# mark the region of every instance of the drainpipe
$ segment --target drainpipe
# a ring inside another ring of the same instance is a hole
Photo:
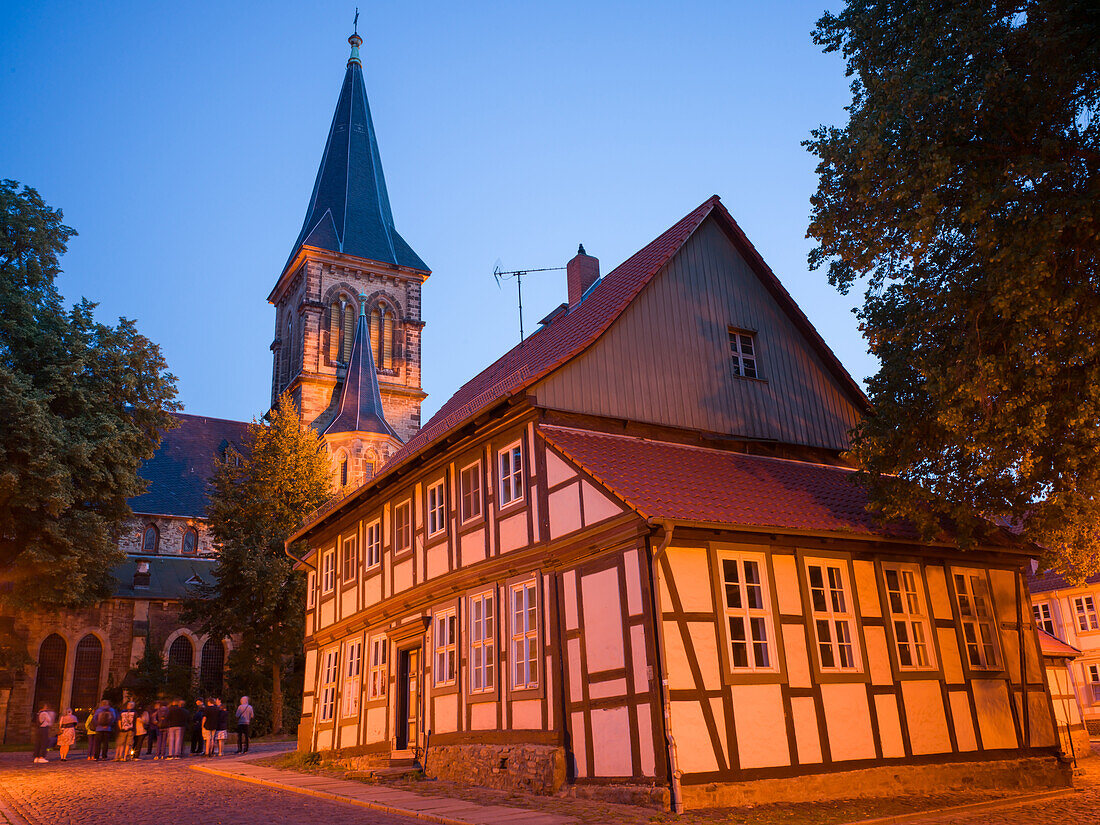
[[[661,601],[661,592],[658,579],[658,567],[661,557],[667,549],[673,537],[673,526],[671,522],[660,522],[650,525],[663,527],[663,538],[655,550],[650,545],[650,569],[652,608],[654,612],[656,633],[657,666],[659,673],[659,689],[663,713],[670,778],[670,810],[679,816],[684,810],[681,784],[682,772],[679,768],[676,742],[672,733],[671,712],[668,683],[668,677],[665,665],[665,651],[663,613]],[[647,537],[647,547],[651,543]]]
[[[1014,575],[1016,579],[1016,618],[1018,634],[1018,643],[1020,659],[1022,719],[1023,733],[1023,744],[1025,748],[1031,748],[1030,715],[1028,688],[1027,661],[1025,629],[1023,621],[1023,602],[1026,592],[1022,573],[1018,572]],[[1037,649],[1037,654],[1042,655]]]

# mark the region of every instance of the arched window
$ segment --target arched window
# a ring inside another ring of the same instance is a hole
[[[329,306],[329,356],[331,361],[347,364],[350,360],[356,320],[356,308],[354,302],[345,294],[340,294]]]
[[[379,303],[374,307],[370,315],[370,332],[372,352],[376,364],[376,368],[389,370],[393,369],[395,336],[395,315],[391,309]]]
[[[146,553],[157,553],[159,545],[159,531],[155,525],[150,524],[146,528],[143,535],[142,547],[142,551]]]
[[[55,712],[60,706],[67,648],[65,640],[59,634],[50,634],[42,643],[39,650],[37,671],[32,713],[32,719],[43,703],[48,703]]]
[[[194,648],[192,642],[187,636],[181,635],[175,639],[169,649],[168,656],[168,665],[169,669],[185,669],[190,671],[193,666]]]
[[[198,547],[198,536],[197,531],[193,528],[188,528],[183,535],[182,546],[182,551],[183,555],[196,555]]]
[[[223,682],[225,653],[223,644],[220,640],[210,639],[203,646],[200,659],[199,683],[202,691],[209,696],[219,696],[222,690]]]
[[[101,641],[94,634],[87,634],[77,643],[71,703],[74,708],[92,708],[100,699],[100,676],[103,650]]]

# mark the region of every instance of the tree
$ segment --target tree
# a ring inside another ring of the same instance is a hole
[[[0,600],[10,606],[45,605],[85,606],[112,594],[111,567],[124,559],[116,542],[131,513],[127,500],[146,489],[137,472],[143,460],[153,456],[162,431],[176,424],[169,411],[177,408],[174,376],[170,375],[158,347],[138,332],[135,323],[122,317],[114,328],[94,321],[95,304],[83,299],[67,311],[55,283],[67,242],[75,233],[35,190],[7,180],[0,181]]]
[[[829,281],[845,294],[856,281],[866,282],[860,327],[881,367],[867,382],[874,411],[855,431],[852,454],[865,472],[874,507],[886,517],[908,517],[930,534],[945,522],[954,526],[965,546],[979,538],[991,520],[1011,525],[1048,550],[1045,561],[1078,579],[1096,571],[1100,526],[1100,7],[1087,1],[849,0],[842,12],[822,16],[813,37],[827,51],[844,55],[853,94],[847,126],[817,128],[807,146],[820,160],[809,235],[819,243],[809,256],[812,268],[827,264]]]
[[[329,462],[316,431],[301,424],[296,404],[288,394],[282,395],[267,424],[252,423],[241,454],[230,453],[216,466],[208,515],[210,529],[219,551],[215,583],[196,588],[197,599],[188,603],[187,614],[215,638],[237,637],[234,662],[253,661],[269,672],[274,731],[282,730],[282,674],[284,663],[301,649],[304,635],[304,580],[284,551],[286,540],[304,518],[327,500],[332,492]]]

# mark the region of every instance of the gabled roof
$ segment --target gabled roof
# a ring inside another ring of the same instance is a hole
[[[304,245],[426,272],[429,268],[395,229],[376,136],[367,99],[361,67],[355,47],[348,65],[315,183],[301,230],[285,266],[289,266]]]
[[[161,443],[154,456],[143,463],[138,475],[150,482],[146,493],[128,500],[132,510],[138,514],[193,517],[204,518],[208,504],[208,481],[215,470],[215,459],[223,456],[228,445],[243,453],[249,423],[178,413],[173,416],[179,421],[179,427],[163,432]]]
[[[1041,628],[1037,628],[1041,651],[1044,656],[1055,658],[1075,658],[1081,655],[1082,651],[1066,643],[1054,635],[1047,632]]]
[[[350,360],[343,385],[336,415],[323,434],[332,434],[350,432],[363,432],[392,436],[400,441],[399,436],[385,419],[373,356],[370,345],[370,333],[365,313],[366,303],[363,302],[355,331]]]
[[[1064,575],[1052,570],[1047,570],[1028,575],[1028,588],[1031,593],[1040,593],[1073,588],[1078,586],[1071,584]],[[1086,586],[1100,584],[1100,573],[1088,577],[1085,581]]]
[[[112,569],[112,575],[116,581],[115,598],[151,599],[166,599],[181,600],[193,596],[194,580],[207,585],[214,583],[217,560],[211,558],[172,556],[128,556],[124,562]],[[133,582],[138,563],[145,561],[149,564],[150,581],[148,587],[135,588]]]

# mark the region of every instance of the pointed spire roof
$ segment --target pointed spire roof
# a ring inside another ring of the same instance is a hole
[[[352,48],[339,98],[301,232],[293,247],[287,266],[304,245],[427,272],[429,268],[395,230],[375,132],[367,99],[358,49],[363,40],[354,33],[349,39]]]
[[[348,432],[361,432],[392,436],[400,441],[400,437],[386,421],[382,405],[376,370],[370,345],[370,334],[366,316],[366,296],[360,296],[361,308],[354,336],[350,360],[344,382],[336,415],[324,431],[325,435]]]

